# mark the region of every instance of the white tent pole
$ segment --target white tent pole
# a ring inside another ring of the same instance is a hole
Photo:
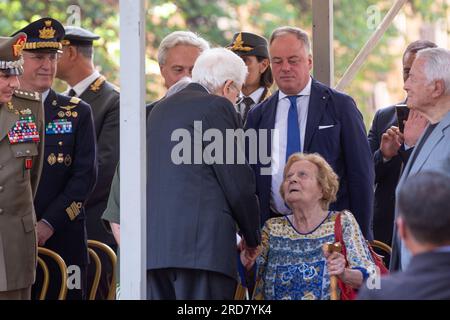
[[[353,79],[368,57],[380,40],[383,35],[391,24],[394,19],[403,6],[408,0],[396,0],[396,1],[383,20],[369,39],[346,71],[342,78],[339,82],[336,87],[337,90],[342,91],[346,88]]]
[[[146,167],[145,102],[145,11],[144,0],[120,0],[120,74],[121,96],[120,119],[120,188],[121,236],[120,259],[120,283],[121,299],[137,300],[146,298]]]

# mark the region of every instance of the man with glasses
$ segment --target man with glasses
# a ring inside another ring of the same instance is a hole
[[[91,107],[77,98],[60,95],[51,89],[55,75],[61,48],[61,40],[64,36],[64,28],[57,20],[50,18],[43,18],[28,25],[18,32],[25,32],[29,37],[24,49],[24,72],[21,78],[21,89],[40,92],[44,101],[45,131],[44,165],[34,204],[38,221],[36,227],[39,246],[43,246],[57,252],[65,261],[69,268],[68,299],[84,299],[86,291],[86,274],[88,258],[84,206],[96,182],[97,171],[95,135]],[[53,265],[49,264],[51,280],[47,298],[56,299],[60,282],[59,272]]]
[[[147,199],[147,291],[149,299],[233,299],[237,276],[236,249],[236,227],[238,226],[248,248],[255,248],[260,244],[259,216],[253,172],[247,163],[238,163],[235,151],[238,147],[237,142],[233,139],[227,143],[220,144],[219,139],[207,138],[207,134],[213,132],[225,139],[228,133],[242,128],[234,106],[247,74],[247,68],[240,57],[223,47],[204,51],[196,61],[192,73],[192,82],[187,87],[156,104],[147,121],[147,168],[148,176]],[[200,129],[205,135],[201,143],[196,140]],[[210,158],[212,147],[215,159]],[[180,150],[180,144],[185,145],[186,149]],[[256,249],[248,251],[256,254]]]

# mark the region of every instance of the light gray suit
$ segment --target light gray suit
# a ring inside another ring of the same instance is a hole
[[[419,151],[416,147],[411,155],[397,186],[396,193],[397,194],[405,182],[411,177],[422,171],[441,171],[448,174],[450,171],[450,110],[432,132],[424,143]],[[411,255],[409,251],[404,245],[398,236],[394,236],[393,243],[393,249],[390,266],[391,270],[405,269],[409,262]],[[424,136],[422,136],[417,143],[419,146]],[[396,216],[398,216],[398,208],[396,205]],[[394,235],[396,235],[396,227],[394,224]]]

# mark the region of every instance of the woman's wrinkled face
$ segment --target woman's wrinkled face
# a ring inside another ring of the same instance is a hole
[[[296,203],[300,203],[310,205],[317,203],[321,200],[323,196],[322,189],[318,181],[318,169],[316,165],[306,160],[300,160],[293,163],[290,167],[284,179],[283,185],[284,199],[289,206]]]

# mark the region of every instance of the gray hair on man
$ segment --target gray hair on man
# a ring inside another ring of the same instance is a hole
[[[192,46],[198,48],[202,52],[210,48],[209,44],[206,40],[194,33],[189,31],[175,31],[166,36],[161,42],[158,51],[158,62],[160,66],[165,64],[168,50],[178,45],[185,45]]]
[[[442,48],[430,48],[418,51],[416,56],[416,60],[420,59],[424,60],[424,70],[426,78],[430,82],[437,80],[443,80],[445,87],[445,94],[450,96],[450,50]]]
[[[232,80],[236,85],[238,90],[240,89],[245,81],[248,71],[247,67],[241,58],[230,50],[223,48],[215,48],[204,51],[197,60],[192,71],[192,80],[206,87],[211,93],[215,93],[224,85],[227,80]]]
[[[271,35],[269,44],[273,44],[271,43],[278,37],[288,34],[293,34],[299,40],[303,42],[305,50],[307,55],[311,55],[311,46],[308,33],[302,29],[297,27],[285,26],[277,28],[273,31]]]

